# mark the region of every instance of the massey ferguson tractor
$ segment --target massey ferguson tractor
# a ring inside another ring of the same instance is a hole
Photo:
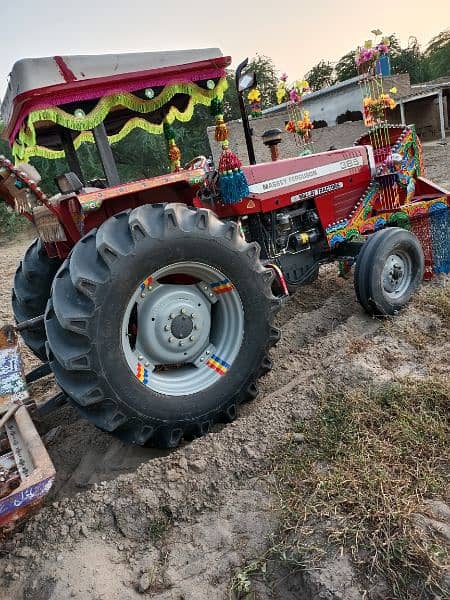
[[[2,156],[0,160],[0,198],[36,226],[37,238],[29,247],[15,274],[12,298],[16,327],[28,348],[46,364],[69,401],[92,423],[127,443],[175,448],[181,440],[205,434],[214,423],[235,420],[241,403],[258,395],[257,380],[273,366],[268,353],[280,336],[272,321],[283,297],[316,279],[320,265],[334,261],[355,262],[355,289],[359,302],[370,315],[392,315],[405,306],[423,278],[448,269],[448,235],[449,193],[424,178],[420,144],[413,126],[385,126],[383,142],[370,144],[367,135],[353,147],[241,167],[225,139],[221,162],[215,167],[202,155],[182,165],[173,122],[190,120],[196,105],[214,106],[219,130],[223,131],[222,102],[230,59],[216,49],[98,56],[72,56],[22,60],[14,65],[3,105],[4,136],[10,142],[16,166]],[[121,182],[111,146],[135,128],[166,136],[172,172],[139,181]],[[34,157],[65,158],[68,169],[55,179],[60,192],[50,197],[39,187],[40,175],[30,163]],[[82,143],[95,143],[105,175],[103,180],[87,181],[76,152]],[[394,156],[410,161],[413,188],[402,184]],[[243,68],[236,81],[239,94],[254,84],[254,76]],[[248,129],[246,112],[241,115]]]

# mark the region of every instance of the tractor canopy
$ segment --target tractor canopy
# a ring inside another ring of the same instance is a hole
[[[35,155],[51,159],[64,157],[68,149],[76,150],[82,142],[93,142],[99,130],[110,143],[119,141],[135,128],[141,128],[151,133],[162,133],[164,125],[177,120],[186,122],[191,119],[195,104],[210,105],[213,98],[222,98],[227,85],[225,68],[231,63],[230,57],[224,57],[219,49],[210,49],[83,56],[59,56],[20,60],[13,67],[1,111],[5,126],[2,136],[9,140],[16,162],[26,162]]]

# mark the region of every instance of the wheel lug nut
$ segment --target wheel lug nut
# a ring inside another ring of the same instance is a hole
[[[179,345],[181,348],[184,344],[182,341],[179,341]]]
[[[170,319],[175,319],[175,315],[176,317],[175,313],[171,313],[170,315]]]
[[[148,367],[150,363],[149,362],[145,362],[144,365],[146,367]]]
[[[210,353],[210,352],[208,349],[206,352],[206,355],[209,355]]]
[[[190,317],[191,315],[191,318],[196,318],[196,314],[195,313],[191,313]]]
[[[172,337],[169,337],[168,340],[169,343],[171,343],[173,339]]]
[[[164,329],[165,331],[169,331],[170,330],[170,326],[169,325],[165,325]]]
[[[139,361],[142,361],[143,360],[143,356],[141,355],[139,355],[138,358]]]
[[[181,314],[185,314],[186,312],[187,311],[183,308],[180,310]]]
[[[204,362],[204,358],[202,356],[200,359],[200,362]]]
[[[142,292],[140,295],[141,298],[145,298],[145,292]]]
[[[194,330],[198,330],[198,325],[194,324],[193,328]]]

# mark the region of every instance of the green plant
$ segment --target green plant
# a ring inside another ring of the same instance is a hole
[[[325,535],[338,547],[346,548],[367,578],[380,576],[387,580],[395,597],[400,599],[427,598],[438,591],[445,562],[448,558],[445,548],[433,534],[419,535],[412,515],[421,510],[423,499],[445,495],[448,470],[447,452],[450,429],[448,418],[450,406],[450,382],[440,379],[421,380],[404,380],[376,389],[344,389],[340,391],[328,390],[321,394],[317,415],[310,422],[300,424],[298,429],[306,439],[300,451],[297,443],[289,442],[278,454],[284,458],[275,462],[279,498],[286,536],[294,531],[298,542],[291,552],[313,565],[323,557],[323,549],[313,548],[314,535]]]
[[[10,238],[23,228],[25,222],[24,218],[20,216],[9,208],[0,198],[0,234]]]

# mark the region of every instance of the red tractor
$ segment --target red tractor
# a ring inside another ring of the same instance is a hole
[[[129,443],[174,447],[184,438],[202,435],[215,423],[235,420],[240,403],[258,395],[257,380],[273,366],[268,353],[280,336],[272,322],[283,294],[317,278],[320,263],[356,260],[355,289],[362,306],[372,315],[392,315],[407,303],[426,272],[448,268],[448,242],[438,242],[448,235],[449,194],[421,177],[421,149],[412,127],[389,127],[390,143],[395,153],[408,153],[415,166],[415,195],[410,203],[393,175],[380,174],[377,150],[363,140],[354,147],[241,168],[249,187],[244,196],[232,204],[225,195],[217,171],[202,155],[182,166],[171,123],[190,119],[196,104],[208,105],[223,98],[230,59],[216,49],[178,52],[24,59],[14,66],[1,112],[17,166],[0,158],[0,198],[35,224],[38,236],[26,253],[15,276],[12,302],[15,318],[25,343],[43,361],[47,361],[57,381],[73,405],[92,423]],[[111,145],[137,126],[151,133],[165,132],[173,173],[121,184]],[[39,173],[27,162],[36,155],[49,159],[65,157],[69,171],[56,179],[61,192],[49,198],[39,187]],[[76,152],[82,142],[95,142],[106,179],[87,182]],[[254,84],[251,74],[239,71],[238,92]],[[427,220],[429,246],[417,238]],[[245,111],[243,117],[251,160],[252,148]]]

